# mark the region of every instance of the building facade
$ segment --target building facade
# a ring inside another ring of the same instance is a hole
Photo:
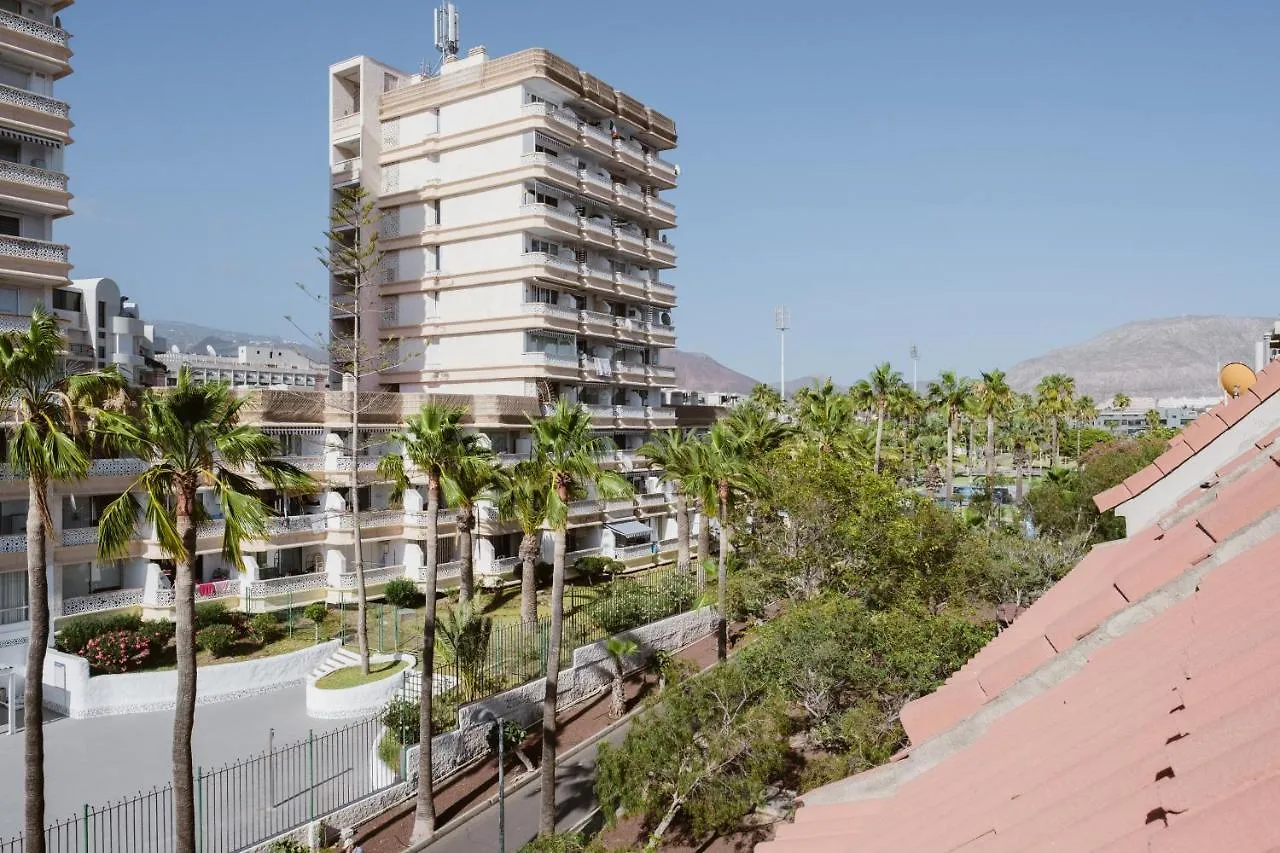
[[[195,382],[217,381],[226,382],[237,388],[277,387],[316,390],[324,390],[329,372],[327,365],[315,362],[306,355],[290,347],[269,345],[241,345],[236,356],[221,356],[214,354],[182,353],[161,353],[158,358],[164,365],[167,375],[165,384],[175,385],[180,368],[186,366]]]
[[[70,286],[52,292],[54,313],[62,322],[68,341],[68,360],[85,369],[104,368],[113,364],[131,384],[148,386],[163,385],[165,366],[155,358],[157,349],[163,349],[163,339],[157,340],[154,326],[143,321],[138,304],[121,294],[119,285],[109,277],[74,280]]]
[[[34,307],[54,308],[53,291],[69,284],[70,261],[68,247],[54,241],[53,221],[71,213],[67,176],[63,170],[64,147],[72,142],[69,104],[54,97],[55,82],[71,73],[69,35],[61,26],[59,15],[73,0],[0,0],[0,329],[25,327]]]

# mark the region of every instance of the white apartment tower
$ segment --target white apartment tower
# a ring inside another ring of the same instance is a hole
[[[54,82],[71,73],[69,35],[62,27],[58,13],[72,4],[73,0],[0,0],[0,330],[27,326],[33,307],[62,308],[63,294],[55,289],[69,285],[68,247],[52,241],[53,220],[71,213],[67,176],[63,171],[63,147],[71,142],[69,104],[53,97]]]
[[[560,397],[582,403],[622,448],[634,447],[648,430],[674,425],[674,414],[662,404],[662,389],[674,386],[674,368],[662,364],[662,350],[675,346],[674,290],[663,275],[675,266],[675,251],[665,235],[676,223],[675,209],[661,194],[675,187],[678,169],[661,156],[677,143],[673,121],[546,50],[530,49],[492,60],[479,46],[463,58],[448,57],[437,75],[408,74],[361,56],[330,66],[330,154],[332,187],[360,183],[378,203],[380,247],[385,253],[375,289],[361,304],[361,335],[368,347],[397,347],[386,368],[366,382],[368,387],[409,392],[535,397],[545,405]],[[489,433],[499,451],[520,452],[525,436]],[[352,320],[335,310],[331,330],[336,337],[352,335]],[[340,299],[342,285],[334,280],[332,296]]]

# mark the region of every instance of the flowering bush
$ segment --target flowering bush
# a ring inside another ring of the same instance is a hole
[[[151,654],[151,644],[148,638],[136,631],[124,630],[117,630],[102,634],[89,640],[82,650],[82,655],[93,669],[112,674],[124,673],[139,668]]]

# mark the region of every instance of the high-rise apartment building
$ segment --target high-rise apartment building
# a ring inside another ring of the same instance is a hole
[[[34,306],[55,307],[54,290],[69,284],[70,265],[67,246],[53,242],[53,220],[71,214],[67,175],[63,171],[63,148],[71,142],[69,104],[53,97],[55,82],[71,73],[69,35],[62,27],[58,13],[72,4],[73,0],[0,0],[0,329],[25,326]]]
[[[674,385],[674,368],[662,363],[662,351],[675,345],[673,288],[662,275],[675,266],[675,250],[665,235],[677,223],[674,207],[661,195],[676,185],[677,168],[662,157],[677,141],[672,120],[545,50],[533,49],[494,59],[476,47],[464,58],[449,57],[434,76],[408,74],[362,56],[330,66],[331,176],[333,188],[359,183],[377,202],[382,259],[375,290],[361,296],[359,333],[368,351],[386,351],[384,369],[363,383],[387,391],[523,396],[547,404],[560,397],[582,403],[622,449],[635,447],[647,431],[675,425],[673,411],[663,406],[662,389]],[[333,280],[332,335],[346,339],[354,332],[341,281]],[[527,429],[490,434],[497,450],[519,453],[527,440]]]

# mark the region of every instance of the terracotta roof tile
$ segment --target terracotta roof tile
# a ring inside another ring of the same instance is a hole
[[[1105,512],[1118,506],[1133,496],[1126,484],[1121,483],[1093,497],[1095,505],[1100,512]]]
[[[1042,636],[1038,636],[1003,658],[985,667],[978,675],[978,682],[987,696],[997,695],[1018,680],[1055,656],[1055,648]]]
[[[1163,474],[1168,474],[1194,455],[1194,450],[1184,441],[1178,441],[1162,454],[1154,460],[1154,464]]]
[[[1198,524],[1216,541],[1221,542],[1269,510],[1280,505],[1280,467],[1269,464],[1241,477],[1239,481],[1221,493],[1215,501],[1197,516]]]
[[[1276,803],[1280,801],[1280,775],[1270,775],[1254,784],[1243,788],[1202,809],[1197,809],[1170,818],[1168,831],[1153,835],[1150,850],[1154,853],[1206,853],[1210,851],[1229,851],[1233,853],[1263,853],[1280,845],[1280,822],[1273,819]]]
[[[1064,651],[1090,632],[1107,618],[1127,606],[1128,602],[1115,586],[1110,586],[1083,602],[1077,607],[1047,627],[1046,636],[1048,640],[1058,652]]]
[[[1136,496],[1160,480],[1164,475],[1153,465],[1149,465],[1124,480],[1123,484],[1127,487],[1131,494]]]
[[[967,680],[945,685],[933,693],[909,703],[902,710],[900,717],[902,725],[913,743],[921,743],[979,709],[987,698],[976,679]]]
[[[1190,446],[1192,450],[1197,452],[1210,443],[1227,429],[1227,425],[1216,414],[1208,413],[1202,415],[1181,433],[1181,438]]]
[[[1250,446],[1247,450],[1226,463],[1215,472],[1219,478],[1224,478],[1240,468],[1258,457],[1261,452],[1256,446]]]
[[[1257,380],[1251,388],[1250,391],[1261,400],[1265,400],[1280,390],[1280,370],[1276,369],[1274,362],[1257,373]]]
[[[1267,433],[1255,443],[1258,448],[1265,450],[1280,437],[1280,426]]]
[[[1257,395],[1250,393],[1245,393],[1229,402],[1217,412],[1218,417],[1224,421],[1228,426],[1232,426],[1256,407],[1260,403],[1260,399]]]

